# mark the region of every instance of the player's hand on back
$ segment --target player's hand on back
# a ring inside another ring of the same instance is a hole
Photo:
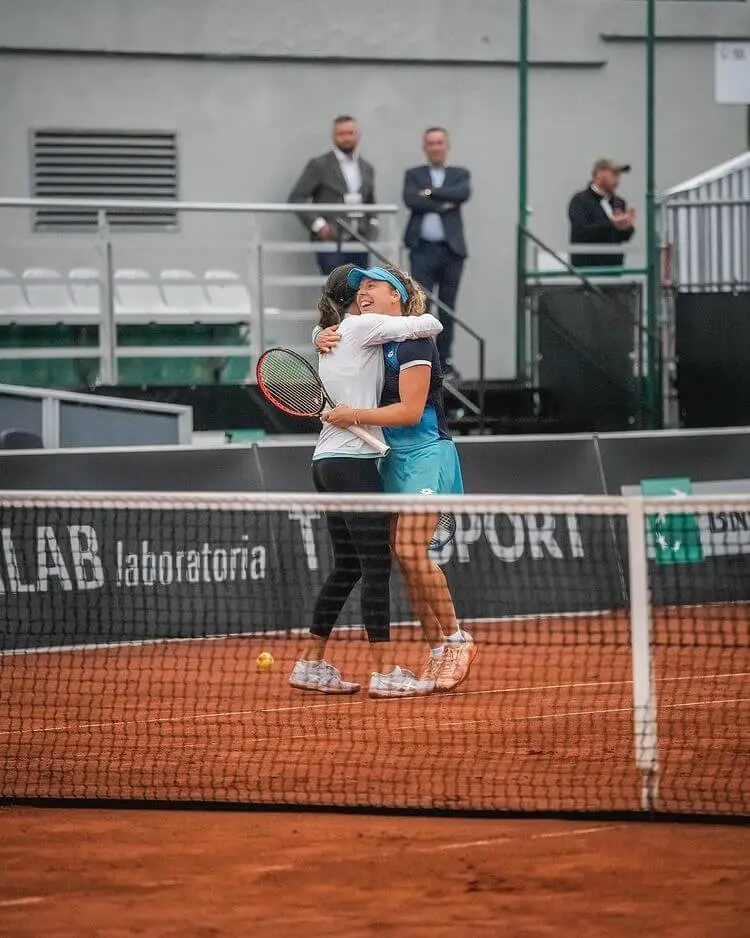
[[[321,354],[326,354],[332,350],[341,339],[337,326],[332,326],[326,328],[319,332],[315,339],[315,343],[316,347]]]

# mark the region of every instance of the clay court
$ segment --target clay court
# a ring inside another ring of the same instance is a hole
[[[113,938],[141,934],[150,938],[343,935],[453,936],[506,935],[522,938],[565,936],[624,938],[640,934],[688,938],[745,938],[750,914],[750,829],[712,825],[369,817],[319,814],[2,809],[0,932],[7,938]]]
[[[300,644],[292,637],[205,639],[4,656],[2,662],[3,713],[0,722],[5,797],[184,801],[496,811],[638,811],[642,787],[633,754],[632,675],[626,616],[611,615],[472,625],[480,650],[468,682],[452,693],[423,699],[374,701],[362,693],[352,697],[328,697],[296,691],[285,683]],[[716,641],[716,609],[711,630],[701,632],[695,610],[690,613],[693,645],[655,647],[655,676],[660,732],[660,811],[747,815],[750,802],[750,750],[742,737],[750,723],[750,662],[747,649]],[[366,644],[357,630],[338,633],[329,656],[349,677],[367,680]],[[412,629],[399,630],[398,647],[406,664],[418,669],[424,648]],[[270,673],[256,673],[255,661],[260,650],[272,651],[277,663]],[[747,625],[736,620],[746,607],[733,610],[732,635]],[[665,614],[659,622],[674,635],[675,619]]]
[[[200,639],[2,656],[1,746],[6,799],[63,799],[70,808],[4,807],[3,868],[0,931],[7,936],[322,934],[334,929],[345,935],[394,934],[630,935],[640,927],[659,934],[741,936],[747,933],[750,831],[740,826],[624,820],[641,809],[641,778],[633,757],[632,677],[627,615],[474,624],[480,651],[468,682],[453,693],[414,700],[372,701],[363,694],[333,699],[292,690],[285,681],[300,645],[291,637]],[[742,634],[746,607],[716,611],[707,616],[690,611],[692,644],[660,646],[660,629],[676,635],[675,610],[656,615],[654,657],[660,732],[660,812],[748,816],[750,801],[750,664],[747,647],[721,640],[715,623],[728,622],[727,636]],[[451,816],[371,816],[294,811],[303,806],[502,812],[583,812],[574,820]],[[337,634],[329,655],[351,678],[366,679],[366,645],[357,630]],[[411,628],[397,632],[404,663],[417,668],[424,649]],[[208,811],[214,804],[288,806],[279,811]],[[275,655],[274,670],[258,674],[254,662],[262,649]],[[139,802],[162,803],[157,810],[133,810]],[[184,802],[183,810],[166,810],[163,802]],[[132,809],[107,809],[109,798]]]

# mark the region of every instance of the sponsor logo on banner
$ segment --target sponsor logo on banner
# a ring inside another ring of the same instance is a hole
[[[36,525],[23,531],[5,527],[0,529],[0,594],[44,593],[52,590],[75,591],[98,590],[109,584],[124,589],[139,587],[170,587],[182,584],[220,584],[264,579],[266,575],[266,546],[249,544],[249,535],[242,535],[236,544],[218,544],[205,541],[170,546],[168,550],[147,538],[132,543],[123,538],[106,544],[95,524]],[[133,512],[133,526],[137,531],[140,513]]]
[[[681,514],[669,512],[648,516],[648,523],[655,560],[659,564],[680,564],[701,562],[704,558],[698,520],[694,514]],[[663,478],[661,479],[643,479],[640,484],[641,492],[646,496],[668,497],[677,499],[686,497],[692,493],[692,484],[689,478]]]
[[[463,564],[470,563],[472,546],[488,548],[492,555],[500,561],[511,563],[527,558],[538,561],[552,559],[560,561],[583,558],[585,554],[578,518],[574,515],[527,514],[461,513],[456,516],[456,533],[452,541],[434,555],[437,562],[443,564],[453,560]],[[298,526],[299,544],[306,558],[308,570],[317,571],[320,565],[314,523],[322,516],[316,511],[298,511],[289,514],[289,518]]]
[[[147,540],[142,540],[136,550],[128,552],[123,541],[118,541],[116,549],[117,565],[117,585],[129,587],[161,585],[168,586],[176,583],[209,584],[264,579],[266,567],[266,548],[261,546],[249,547],[247,535],[242,535],[242,544],[228,547],[212,545],[206,542],[181,549],[160,550]]]
[[[648,557],[660,564],[681,563],[699,563],[706,558],[736,556],[750,554],[750,512],[742,510],[718,510],[712,512],[690,513],[666,513],[649,517]],[[640,486],[622,486],[622,495],[643,495],[678,499],[693,495],[726,496],[730,505],[733,496],[750,494],[750,479],[695,482],[687,478],[676,477],[644,480]]]

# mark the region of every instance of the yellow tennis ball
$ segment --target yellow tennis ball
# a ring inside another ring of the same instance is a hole
[[[268,652],[262,652],[258,657],[256,663],[256,669],[260,672],[270,671],[273,667],[274,663],[274,657]]]

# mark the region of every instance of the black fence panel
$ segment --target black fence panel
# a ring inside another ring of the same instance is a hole
[[[535,316],[535,352],[538,358],[538,384],[552,394],[555,415],[576,429],[590,431],[634,429],[645,425],[638,365],[641,355],[640,328],[640,291],[637,284],[602,285],[604,296],[584,286],[568,285],[549,285],[533,288]]]
[[[750,425],[750,293],[708,293],[681,293],[676,298],[676,328],[677,382],[681,425],[685,427],[712,427]]]

